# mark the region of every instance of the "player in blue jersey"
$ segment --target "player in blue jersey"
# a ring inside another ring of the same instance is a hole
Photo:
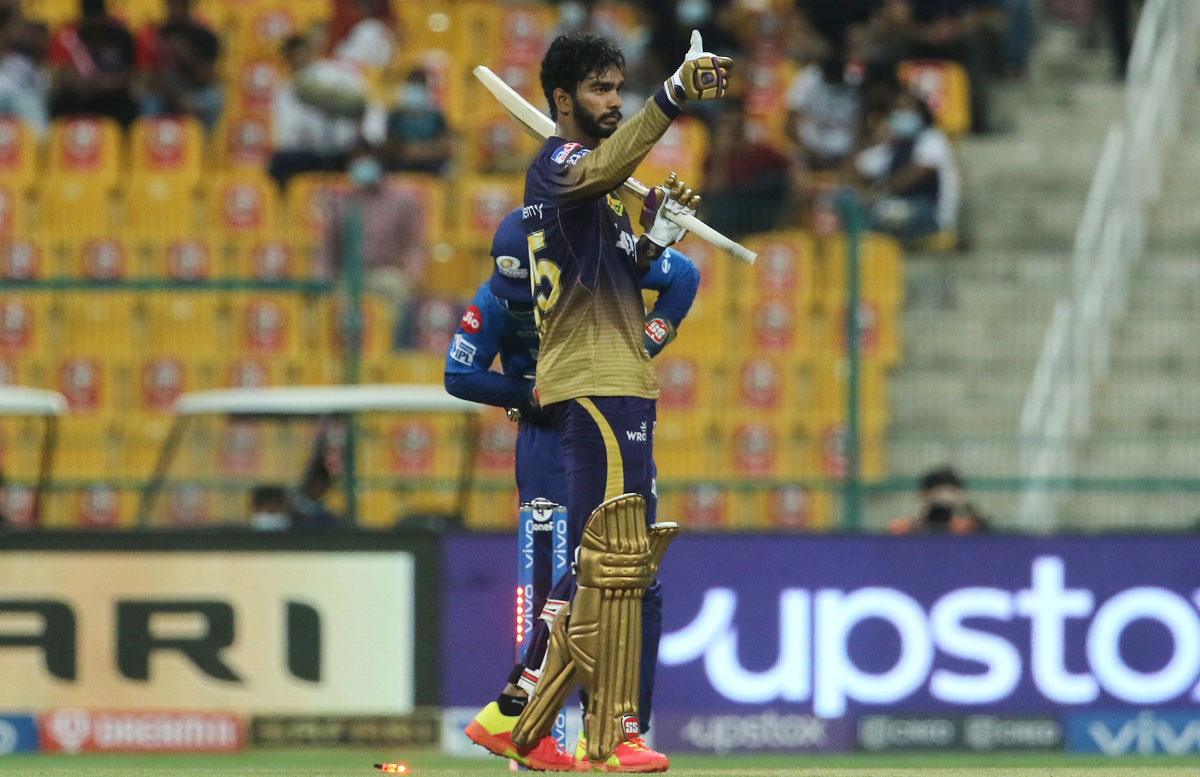
[[[504,217],[495,235],[491,252],[494,262],[492,277],[478,288],[448,349],[444,382],[449,393],[464,399],[517,411],[519,429],[516,447],[516,480],[522,504],[540,496],[562,505],[567,500],[566,476],[557,433],[547,415],[532,400],[539,342],[534,322],[527,243],[520,208]],[[652,358],[667,344],[692,306],[699,284],[699,271],[687,257],[669,248],[640,281],[643,288],[658,292],[653,309],[645,314],[643,347]],[[639,703],[643,732],[648,726],[661,625],[661,586],[655,581],[642,598],[642,645]],[[504,710],[511,699],[528,693],[529,685],[522,676],[538,677],[549,637],[546,621],[539,617],[522,662],[516,665],[496,705]],[[553,740],[540,744],[533,758],[537,767],[570,762],[567,753],[555,754]],[[553,611],[571,598],[572,578],[567,575],[548,596]],[[540,616],[545,601],[534,600],[534,613]],[[502,373],[489,370],[498,355]],[[549,558],[537,558],[534,565],[548,566]]]

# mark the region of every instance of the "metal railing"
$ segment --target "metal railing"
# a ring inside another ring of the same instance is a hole
[[[1127,309],[1129,274],[1146,249],[1146,209],[1162,192],[1162,151],[1178,138],[1181,126],[1181,103],[1195,79],[1197,28],[1200,24],[1200,6],[1189,0],[1150,0],[1142,12],[1129,65],[1126,114],[1111,126],[1088,194],[1086,207],[1074,240],[1072,288],[1067,298],[1060,300],[1044,337],[1042,351],[1021,414],[1021,475],[1026,479],[1019,505],[1019,526],[1030,531],[1054,530],[1062,491],[1048,488],[1052,479],[1072,477],[1074,448],[1090,433],[1092,390],[1109,370],[1112,329]]]

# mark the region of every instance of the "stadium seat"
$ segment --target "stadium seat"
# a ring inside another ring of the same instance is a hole
[[[145,317],[146,349],[152,352],[186,354],[198,358],[225,353],[228,345],[224,330],[219,322],[228,321],[222,296],[213,293],[172,291],[168,294],[154,294],[144,301]]]
[[[882,307],[872,300],[862,300],[859,305],[859,353],[862,358],[878,362],[885,367],[892,367],[899,363],[901,355],[900,314],[895,308]],[[820,342],[817,349],[818,355],[835,356],[846,356],[846,317],[849,310],[848,305],[834,310],[825,312],[822,317]]]
[[[244,356],[219,363],[216,388],[254,388],[283,385],[283,367],[279,360],[250,356]]]
[[[511,477],[504,481],[492,481],[478,483],[470,495],[465,523],[467,528],[474,530],[513,532],[517,526],[519,507],[518,491],[514,488]]]
[[[135,298],[133,294],[119,291],[87,292],[71,291],[54,296],[54,312],[60,324],[62,349],[76,353],[102,355],[106,358],[129,358],[134,352],[136,325],[134,320]]]
[[[44,278],[52,274],[54,269],[51,265],[54,258],[46,251],[41,242],[27,237],[13,237],[9,238],[0,238],[0,280],[32,280]]]
[[[496,229],[503,217],[523,202],[524,180],[514,176],[493,177],[465,176],[457,183],[455,199],[459,204],[453,213],[455,219],[454,234],[457,242],[469,249],[485,252],[489,250]]]
[[[755,299],[772,296],[788,298],[796,302],[798,310],[804,310],[813,301],[816,284],[816,271],[815,248],[811,235],[803,230],[768,232],[745,240],[745,246],[759,255],[753,268],[739,268],[738,298],[743,310],[753,309]]]
[[[780,424],[795,418],[799,410],[799,396],[795,363],[778,357],[763,356],[751,354],[734,360],[730,363],[726,382],[727,392],[721,404],[722,414],[735,414],[743,418],[770,419]]]
[[[44,24],[51,29],[55,29],[65,24],[73,22],[77,19],[79,12],[79,3],[75,0],[39,0],[36,2],[24,3],[22,11],[30,20]]]
[[[635,171],[634,177],[648,186],[660,186],[673,171],[680,180],[703,193],[703,167],[707,152],[708,134],[703,122],[691,116],[683,116],[673,122]],[[637,222],[637,214],[631,214],[631,220]]]
[[[554,35],[558,21],[558,15],[553,8],[538,3],[508,3],[502,4],[475,1],[467,5],[477,32],[473,39],[475,56],[494,70],[504,64],[539,62]]]
[[[143,272],[146,277],[189,282],[209,280],[223,273],[220,253],[207,239],[199,237],[179,237],[172,239],[149,241],[143,245],[141,251],[144,255],[145,262]]]
[[[79,279],[99,281],[120,281],[128,279],[134,272],[135,259],[128,245],[122,241],[109,237],[95,237],[71,242],[65,246],[67,250],[69,276]]]
[[[72,414],[95,417],[111,415],[113,407],[114,381],[112,365],[96,351],[58,353],[53,363],[54,374],[52,388],[62,393]]]
[[[763,518],[758,525],[764,528],[792,531],[797,530],[811,531],[831,529],[834,523],[833,511],[835,499],[830,491],[822,489],[812,489],[797,485],[786,485],[763,490],[759,495],[759,504],[753,513]]]
[[[806,360],[811,354],[812,339],[811,330],[813,325],[811,311],[802,303],[785,296],[769,296],[755,299],[751,308],[747,309],[737,323],[739,327],[738,342],[759,355],[785,358],[797,363]]]
[[[432,247],[444,241],[447,227],[446,218],[447,205],[446,200],[446,183],[436,176],[417,174],[389,175],[386,184],[389,190],[405,194],[422,207],[421,221],[424,232],[425,242]],[[521,194],[513,207],[520,204]],[[456,203],[456,211],[461,206]],[[490,235],[487,243],[490,248]]]
[[[693,430],[691,434],[687,434],[674,438],[660,438],[656,430],[654,450],[657,469],[657,481],[662,484],[672,486],[696,480],[702,480],[723,474],[720,464],[723,460],[718,456],[719,452],[710,437],[704,436],[701,430]],[[665,423],[658,428],[665,428]],[[671,517],[664,520],[675,520]]]
[[[267,453],[270,443],[270,436],[266,424],[242,420],[233,420],[222,423],[217,432],[214,447],[210,449],[215,455],[210,464],[201,471],[225,476],[262,478],[267,468]]]
[[[294,295],[279,293],[250,294],[240,293],[231,296],[232,321],[235,328],[234,348],[236,353],[286,358],[298,357],[302,350],[302,331],[303,325],[301,301]]]
[[[276,89],[285,79],[285,74],[281,63],[272,55],[251,57],[236,64],[226,110],[242,113],[269,115],[272,97]]]
[[[523,131],[515,121],[502,111],[476,118],[465,130],[467,137],[467,159],[466,172],[477,174],[499,174],[519,172],[527,168],[529,161],[536,152],[539,144]]]
[[[385,362],[389,378],[387,382],[442,385],[446,358],[444,349],[441,353],[424,353],[413,351],[394,352]]]
[[[14,417],[0,418],[0,468],[9,482],[16,480],[34,480],[40,471],[44,425],[41,420],[33,417]]]
[[[945,60],[910,60],[899,63],[898,75],[901,82],[926,101],[940,129],[948,135],[957,136],[969,130],[971,122],[969,81],[965,69],[959,63]]]
[[[367,359],[383,359],[390,353],[394,332],[394,317],[392,307],[384,300],[372,294],[362,299],[362,344],[361,355]],[[346,355],[348,340],[346,312],[350,309],[345,299],[325,297],[317,304],[315,311],[317,316],[316,339],[313,350],[317,354],[324,354],[340,360]]]
[[[144,117],[134,121],[131,130],[131,172],[134,178],[149,176],[175,179],[194,186],[200,181],[204,165],[203,129],[196,118],[188,116]]]
[[[122,143],[121,129],[114,120],[102,117],[72,117],[51,121],[49,143],[49,177],[85,181],[112,189],[117,183],[122,171],[121,147]]]
[[[21,234],[28,231],[29,211],[27,198],[23,190],[14,184],[0,183],[0,237],[4,237]]]
[[[238,170],[261,171],[266,169],[272,153],[272,129],[269,117],[260,113],[239,113],[222,118],[214,133],[212,142],[213,156],[219,170]]]
[[[677,354],[672,350],[673,344],[652,362],[656,370],[660,394],[657,403],[658,412],[685,416],[706,413],[715,407],[715,385],[717,376],[711,359]]]
[[[284,236],[264,236],[263,238],[238,244],[233,248],[231,272],[235,278],[264,282],[278,282],[310,277],[305,257]]]
[[[816,476],[829,478],[840,478],[846,476],[845,439],[845,427],[839,423],[831,423],[818,430],[817,434],[810,439],[806,455],[808,466]],[[860,476],[866,479],[877,479],[886,476],[884,436],[870,432],[861,434],[860,445]]]
[[[207,210],[211,232],[220,239],[227,241],[250,240],[273,232],[279,225],[277,194],[274,185],[265,175],[246,172],[226,172],[217,175],[208,192],[208,205]]]
[[[363,475],[367,477],[394,477],[418,486],[422,480],[456,478],[461,468],[461,442],[462,424],[461,419],[432,415],[366,417],[361,420],[360,454]]]
[[[904,277],[902,251],[896,240],[883,234],[868,233],[860,243],[860,296],[883,307],[899,308],[904,298]],[[847,278],[846,274],[847,250],[845,235],[839,234],[822,239],[819,245],[818,279],[820,288],[819,301],[827,310],[845,305]]]
[[[48,354],[50,347],[50,295],[45,292],[6,292],[0,298],[0,353],[13,357],[28,358]]]
[[[363,488],[356,493],[357,511],[357,524],[360,528],[369,529],[388,529],[392,528],[401,509],[404,497],[393,489],[385,488]]]
[[[0,183],[18,192],[26,191],[32,186],[37,174],[37,140],[29,126],[19,119],[8,117],[0,117]]]
[[[40,234],[48,240],[58,241],[89,237],[113,232],[109,184],[87,178],[52,178],[40,185],[38,192],[38,226]]]
[[[478,447],[475,459],[475,476],[479,478],[490,479],[512,478],[515,466],[515,447],[518,428],[517,424],[509,420],[503,409],[487,407],[481,415],[480,420]]]
[[[109,476],[115,464],[115,449],[110,444],[109,423],[78,415],[69,415],[59,419],[58,440],[53,469],[54,477],[74,480],[101,479]]]
[[[804,449],[792,426],[788,424],[777,423],[775,419],[728,416],[722,418],[719,428],[720,458],[724,466],[726,475],[742,480],[788,478],[802,477],[807,474],[803,458]]]
[[[713,483],[707,482],[696,482],[677,488],[665,489],[660,493],[658,511],[659,520],[668,520],[677,521],[689,531],[707,531],[729,528],[732,513],[740,497]]]
[[[195,232],[195,204],[193,184],[183,179],[150,175],[133,179],[126,188],[122,202],[122,220],[125,233],[132,239],[139,241],[173,238]]]
[[[818,360],[808,374],[808,383],[800,395],[805,398],[802,405],[807,408],[801,419],[809,433],[815,433],[831,424],[844,422],[847,411],[847,393],[848,365],[843,358],[823,358]],[[890,418],[885,374],[881,366],[872,362],[862,362],[859,377],[859,405],[862,429],[872,434],[881,436]]]
[[[284,41],[291,36],[302,33],[311,20],[302,18],[297,11],[304,3],[263,2],[259,1],[249,11],[236,15],[233,32],[225,39],[229,49],[229,57],[233,60],[276,57]]]
[[[739,83],[743,84],[743,95],[746,117],[747,131],[753,134],[757,133],[762,140],[777,148],[787,148],[789,144],[786,138],[784,125],[787,115],[786,98],[788,87],[796,73],[796,65],[789,59],[773,55],[750,57],[745,63],[738,62],[740,72]]]
[[[138,408],[143,412],[170,414],[173,410],[175,400],[185,392],[197,389],[194,365],[180,355],[142,355],[137,364],[137,379],[136,400]]]
[[[289,180],[286,192],[286,204],[289,228],[297,237],[313,245],[318,245],[322,242],[333,198],[352,189],[346,176],[326,173],[303,173],[294,176]]]

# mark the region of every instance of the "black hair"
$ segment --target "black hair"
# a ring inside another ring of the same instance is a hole
[[[579,84],[591,75],[599,73],[611,67],[623,70],[625,66],[625,59],[623,54],[612,41],[604,37],[588,33],[574,33],[557,37],[551,44],[541,62],[540,82],[550,110],[551,118],[557,119],[557,109],[553,96],[556,89],[560,88],[573,95]]]
[[[917,105],[918,112],[921,116],[925,126],[932,127],[936,125],[936,121],[932,111],[926,99],[916,92],[911,89],[905,89],[902,94],[913,99]]]
[[[273,485],[262,485],[254,488],[251,494],[251,501],[252,509],[284,509],[286,503],[285,490],[281,486]]]
[[[291,35],[285,39],[281,46],[282,53],[285,58],[290,57],[294,54],[296,50],[306,45],[308,41],[304,36],[298,35]]]
[[[964,482],[953,468],[946,466],[927,471],[919,479],[919,490],[923,492],[942,486],[950,486],[958,488],[964,488]]]

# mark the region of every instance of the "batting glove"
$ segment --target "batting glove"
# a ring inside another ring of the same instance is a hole
[[[669,100],[677,107],[687,100],[702,100],[717,99],[724,96],[728,88],[728,77],[733,65],[732,59],[725,57],[719,57],[703,50],[702,38],[698,30],[693,30],[691,37],[691,45],[683,63],[673,76],[664,82],[664,89]]]
[[[651,188],[644,200],[640,222],[645,230],[644,236],[661,248],[666,248],[682,239],[686,234],[687,230],[670,219],[666,214],[681,215],[694,215],[701,198],[682,182],[677,179],[675,173],[670,173],[664,186]]]

